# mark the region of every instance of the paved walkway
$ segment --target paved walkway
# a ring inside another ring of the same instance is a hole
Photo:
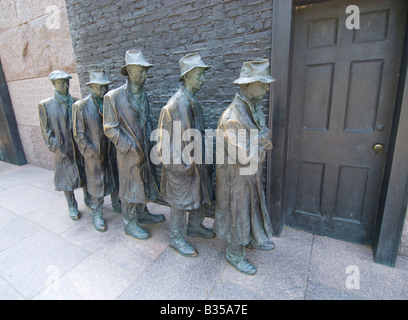
[[[153,236],[148,240],[140,241],[124,235],[121,215],[112,213],[109,196],[105,198],[104,211],[108,229],[103,234],[94,230],[89,209],[83,203],[82,190],[75,191],[82,217],[78,222],[70,221],[63,193],[54,191],[53,184],[53,172],[29,165],[19,167],[0,161],[0,299],[151,299],[160,300],[187,299],[191,300],[212,299],[243,299],[408,299],[408,257],[399,255],[395,269],[374,263],[370,248],[311,234],[288,228],[283,229],[281,237],[272,239],[276,244],[276,249],[270,252],[250,251],[247,258],[259,269],[255,276],[244,276],[226,262],[223,255],[226,247],[225,239],[218,237],[209,240],[190,238],[191,243],[199,250],[199,257],[192,259],[182,257],[169,248],[169,208],[154,204],[149,206],[151,213],[164,213],[167,220],[158,226],[145,226]],[[207,218],[205,224],[211,227],[213,220]]]

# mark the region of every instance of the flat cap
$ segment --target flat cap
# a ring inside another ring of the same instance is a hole
[[[49,78],[50,80],[65,79],[71,79],[72,77],[71,75],[64,71],[60,70],[54,70],[49,74]]]

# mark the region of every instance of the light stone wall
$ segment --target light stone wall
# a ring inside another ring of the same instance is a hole
[[[64,0],[0,0],[0,56],[10,95],[24,151],[28,162],[41,167],[52,170],[54,166],[52,153],[45,147],[39,126],[38,105],[40,101],[53,95],[53,88],[48,76],[51,71],[58,69],[64,70],[74,76],[71,81],[70,92],[74,97],[81,98],[81,95],[74,54],[67,16],[67,12]]]

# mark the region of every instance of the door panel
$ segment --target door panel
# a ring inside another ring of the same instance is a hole
[[[379,200],[399,73],[406,16],[406,0],[359,0],[347,1],[334,0],[327,2],[297,7],[295,13],[294,42],[292,66],[291,89],[288,129],[288,146],[286,184],[286,224],[316,233],[361,243],[370,243]],[[348,15],[344,12],[348,5],[357,5],[360,10],[360,29],[348,30],[345,24]],[[384,146],[383,152],[377,152],[372,148],[376,143]]]

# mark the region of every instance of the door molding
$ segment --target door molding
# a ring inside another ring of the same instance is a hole
[[[292,53],[294,14],[294,6],[321,2],[325,0],[273,0],[273,20],[271,54],[271,75],[278,80],[271,87],[268,123],[273,133],[273,142],[274,148],[267,160],[267,175],[266,184],[267,204],[273,226],[274,235],[279,236],[285,223],[285,178],[288,134],[288,116],[290,101],[290,82]],[[391,266],[395,265],[400,243],[407,204],[408,192],[408,84],[406,77],[408,66],[408,19],[406,19],[406,30],[396,102],[390,138],[390,146],[385,168],[384,182],[381,188],[381,198],[373,235],[372,251],[375,262]]]

